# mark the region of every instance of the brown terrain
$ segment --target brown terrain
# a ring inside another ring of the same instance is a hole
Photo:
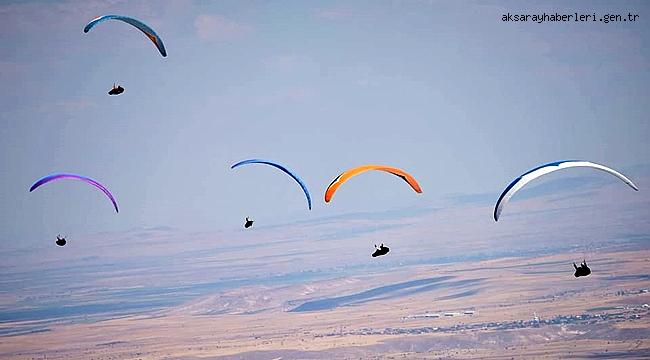
[[[207,296],[153,314],[130,316],[97,322],[54,325],[48,331],[16,336],[3,337],[0,347],[1,358],[48,359],[241,359],[408,358],[485,358],[498,359],[521,358],[647,358],[650,354],[650,292],[650,276],[644,273],[650,265],[650,250],[604,252],[590,262],[594,274],[585,278],[573,278],[570,257],[559,255],[530,258],[509,258],[471,263],[429,266],[417,266],[366,276],[356,276],[297,285],[271,287],[251,286]]]
[[[29,249],[4,249],[0,272],[0,359],[430,359],[441,358],[476,359],[614,359],[650,358],[650,250],[648,246],[650,197],[647,192],[636,193],[609,183],[593,183],[585,188],[532,197],[513,203],[498,224],[491,219],[492,201],[473,199],[411,211],[347,215],[282,226],[260,226],[215,234],[185,233],[163,227],[136,229],[121,234],[102,234],[74,239],[63,250],[49,243]],[[590,277],[574,278],[572,264],[585,258],[592,270]],[[387,256],[371,259],[372,243],[385,242],[392,250]]]

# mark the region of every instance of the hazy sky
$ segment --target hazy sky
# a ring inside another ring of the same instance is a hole
[[[0,168],[1,240],[25,243],[50,241],[58,233],[72,235],[147,226],[167,226],[195,231],[240,227],[246,215],[265,223],[279,223],[358,211],[379,211],[393,208],[426,206],[449,194],[499,192],[511,179],[539,163],[563,159],[586,159],[622,169],[650,163],[649,79],[649,3],[644,1],[573,2],[303,1],[83,1],[77,2],[5,1],[0,4]],[[336,175],[347,168],[367,163],[391,164],[409,171],[418,179],[425,193],[419,196],[397,178],[383,174],[365,174],[343,186],[329,205],[322,201],[324,189]],[[544,13],[639,14],[637,22],[503,23],[503,13]],[[118,215],[99,191],[72,181],[50,184],[30,194],[27,189],[36,179],[53,172],[76,172],[100,180],[114,193],[122,209]],[[150,24],[163,39],[169,56],[164,58],[138,30],[120,22],[106,22],[84,35],[83,26],[97,16],[110,13],[130,15]],[[308,213],[300,188],[290,179],[271,167],[251,166],[230,170],[230,164],[253,156],[282,162],[300,174],[312,191],[314,210]],[[127,88],[123,95],[111,98],[106,93],[115,81]]]

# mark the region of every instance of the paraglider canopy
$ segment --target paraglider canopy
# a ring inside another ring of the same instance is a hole
[[[90,30],[98,24],[110,20],[119,20],[127,23],[133,26],[141,31],[152,41],[159,51],[163,57],[167,57],[167,53],[161,38],[158,36],[154,30],[139,20],[131,17],[119,15],[104,15],[92,20],[86,25],[84,29],[84,33],[88,33]]]
[[[262,164],[271,166],[276,168],[280,170],[291,177],[301,188],[307,200],[308,207],[311,211],[312,205],[311,197],[308,189],[306,185],[300,177],[294,172],[290,170],[285,166],[275,162],[267,160],[257,159],[247,159],[239,162],[231,166],[231,169],[234,169],[240,166],[251,164]]]
[[[511,182],[502,193],[496,203],[493,214],[494,220],[498,221],[501,213],[503,209],[509,201],[511,197],[528,183],[546,174],[563,169],[577,167],[585,167],[600,170],[608,173],[620,179],[633,189],[638,191],[638,187],[629,179],[622,174],[606,166],[586,161],[576,160],[566,160],[549,163],[535,168],[523,174]]]
[[[35,190],[41,186],[50,182],[63,179],[70,179],[79,180],[95,187],[102,191],[110,200],[114,207],[115,211],[119,213],[117,202],[111,193],[108,189],[98,182],[90,178],[83,176],[74,174],[64,173],[59,173],[46,176],[38,180],[30,187],[29,192],[31,192]]]
[[[422,193],[421,187],[413,176],[403,170],[391,166],[379,165],[363,165],[348,170],[337,176],[331,183],[326,190],[324,200],[329,203],[335,193],[340,186],[351,178],[362,173],[373,170],[383,171],[394,175],[400,178],[410,185],[413,190],[418,193]]]

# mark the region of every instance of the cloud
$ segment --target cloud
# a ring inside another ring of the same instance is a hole
[[[203,14],[196,17],[194,24],[197,36],[203,41],[214,42],[226,42],[240,39],[245,37],[253,31],[252,27],[246,24],[239,23],[220,15],[211,15]]]
[[[314,16],[319,19],[336,21],[334,20],[341,20],[349,18],[355,15],[351,10],[343,8],[329,8],[325,9],[319,9],[314,12]]]
[[[313,75],[320,74],[323,70],[320,63],[310,57],[302,55],[290,54],[285,54],[281,55],[273,56],[262,60],[262,64],[267,71],[273,73],[281,72],[283,73],[300,74],[301,78],[307,75]]]
[[[296,87],[290,87],[260,94],[254,101],[259,105],[268,105],[282,103],[294,103],[298,102],[305,101],[315,96],[314,92],[307,88],[298,86]]]
[[[36,109],[41,112],[46,113],[62,115],[67,116],[71,116],[78,115],[82,112],[95,106],[96,104],[92,102],[82,99],[72,99],[70,100],[65,100],[42,103]]]
[[[4,61],[0,60],[0,75],[6,76],[10,75],[22,75],[26,74],[28,70],[28,66],[25,64],[16,62],[8,61]]]
[[[166,33],[164,25],[169,29],[171,21],[166,21],[181,12],[171,5],[178,6],[180,2],[166,2],[161,4],[140,2],[128,2],[124,0],[88,0],[83,2],[64,1],[56,2],[28,1],[5,4],[0,4],[0,22],[2,30],[0,34],[0,53],[15,54],[17,49],[21,49],[20,53],[25,54],[39,61],[44,48],[66,49],[63,51],[49,51],[47,61],[51,62],[73,52],[78,47],[88,47],[88,39],[78,40],[83,34],[82,29],[87,22],[106,13],[128,14],[136,17],[144,21],[159,32]],[[16,42],[22,45],[16,48]],[[42,29],[47,29],[45,34]]]
[[[0,19],[9,25],[4,30],[9,31],[13,34],[19,34],[28,29],[40,27],[44,25],[61,24],[67,24],[77,22],[84,22],[98,16],[114,7],[126,3],[122,0],[112,0],[108,1],[98,0],[89,0],[81,3],[63,2],[52,3],[28,2],[22,2],[7,4],[0,6]],[[54,26],[47,26],[51,29]]]

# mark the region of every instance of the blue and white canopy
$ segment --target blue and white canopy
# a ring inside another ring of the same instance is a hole
[[[577,167],[588,167],[604,171],[615,176],[637,191],[638,191],[638,187],[629,179],[620,173],[603,165],[598,164],[586,161],[574,160],[564,160],[550,163],[537,167],[525,173],[517,178],[509,184],[500,196],[495,206],[493,217],[497,222],[503,209],[513,195],[527,184],[532,181],[546,174],[563,169]]]

